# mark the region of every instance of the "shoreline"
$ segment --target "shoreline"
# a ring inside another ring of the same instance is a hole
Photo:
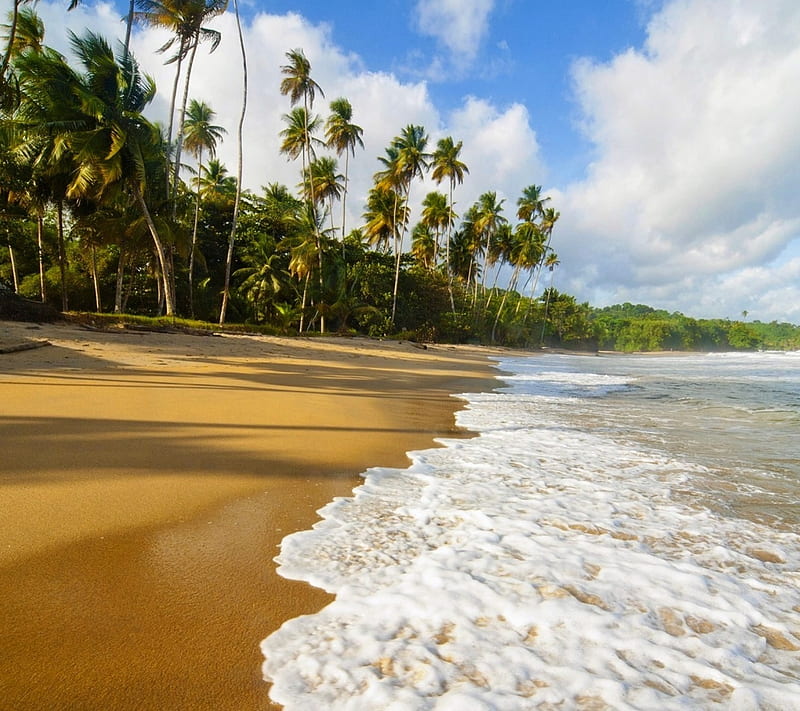
[[[3,399],[0,482],[0,603],[6,612],[0,694],[14,709],[269,709],[268,684],[261,679],[259,642],[287,619],[318,610],[333,598],[309,585],[277,577],[273,560],[282,537],[319,521],[316,511],[337,496],[349,496],[369,466],[406,466],[408,451],[434,446],[434,437],[467,435],[454,425],[454,412],[463,405],[450,395],[495,387],[491,357],[507,350],[435,345],[424,350],[410,344],[326,337],[289,339],[248,336],[204,337],[146,332],[104,333],[67,326],[0,322],[0,344],[43,337],[53,345],[0,355],[0,394]]]

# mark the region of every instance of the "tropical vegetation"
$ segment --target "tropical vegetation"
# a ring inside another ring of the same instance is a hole
[[[286,100],[280,151],[298,164],[296,187],[271,182],[256,192],[242,186],[242,131],[247,99],[247,57],[241,33],[243,87],[238,139],[239,161],[234,174],[218,159],[219,145],[229,137],[215,121],[215,109],[193,92],[191,77],[196,54],[204,45],[213,52],[221,36],[206,23],[227,9],[227,0],[132,0],[127,22],[166,28],[172,35],[160,50],[175,69],[166,128],[146,117],[157,89],[124,42],[117,47],[90,31],[71,36],[72,59],[46,46],[43,23],[25,0],[14,0],[0,48],[0,279],[21,296],[69,311],[191,318],[221,324],[227,321],[285,334],[330,332],[446,341],[640,350],[670,347],[758,347],[770,341],[767,332],[753,324],[706,329],[683,317],[594,310],[553,287],[559,261],[551,243],[560,214],[537,184],[522,186],[516,201],[489,190],[457,215],[456,196],[471,172],[462,158],[463,142],[447,135],[434,141],[422,125],[403,125],[378,158],[363,155],[363,130],[356,122],[357,110],[345,96],[328,101],[326,116],[316,112],[325,95],[302,48],[287,51],[275,101]],[[354,195],[349,185],[351,162],[375,161],[374,181],[366,196]],[[413,188],[425,180],[436,187],[415,204]],[[361,221],[351,222],[360,198]]]

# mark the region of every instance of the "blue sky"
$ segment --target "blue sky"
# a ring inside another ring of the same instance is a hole
[[[277,92],[285,51],[301,47],[312,63],[312,74],[326,93],[313,108],[325,117],[328,100],[345,95],[353,104],[355,121],[364,127],[365,150],[352,161],[348,224],[358,222],[379,154],[407,123],[425,125],[433,144],[446,134],[465,142],[462,156],[471,172],[454,197],[460,214],[484,191],[492,190],[505,200],[505,213],[513,223],[517,198],[526,185],[541,184],[561,216],[552,238],[561,263],[555,273],[555,286],[597,306],[629,300],[699,317],[738,317],[747,310],[750,319],[800,321],[800,130],[800,1],[791,0],[399,0],[339,2],[242,0],[250,79],[244,182],[251,189],[275,181],[294,187],[300,170],[278,153],[279,134],[289,101]],[[234,20],[230,12],[213,22],[224,38],[214,55],[199,53],[189,95],[208,102],[230,134],[218,155],[231,168],[236,164],[235,126],[238,118],[241,75]],[[39,0],[37,7],[48,28],[47,43],[64,51],[66,28],[121,35],[124,7],[84,0],[80,8],[67,14],[65,0]],[[132,50],[161,88],[150,117],[165,121],[173,71],[155,51],[166,37],[157,31],[137,28]],[[417,203],[436,185],[428,181],[411,192]]]

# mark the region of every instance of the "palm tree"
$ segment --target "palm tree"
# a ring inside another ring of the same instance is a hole
[[[16,44],[16,37],[19,19],[20,7],[32,0],[13,0],[13,7],[9,14],[11,21],[8,27],[6,50],[3,54],[0,63],[0,81],[5,89],[8,81],[7,72],[9,68],[11,59],[14,55]]]
[[[491,339],[495,340],[496,328],[503,311],[509,292],[515,290],[518,282],[519,275],[523,269],[533,269],[538,265],[544,253],[544,242],[545,238],[538,224],[531,221],[525,221],[518,224],[513,237],[511,251],[509,255],[509,262],[515,267],[509,286],[504,295],[496,315],[492,330]]]
[[[337,156],[345,155],[344,184],[342,194],[342,219],[341,232],[343,241],[346,233],[345,225],[346,219],[346,201],[349,177],[349,159],[351,154],[355,156],[355,146],[365,147],[362,139],[363,129],[352,123],[352,106],[346,98],[338,98],[330,102],[331,113],[326,123],[326,137],[328,146],[336,151]]]
[[[385,158],[380,159],[386,167],[374,177],[380,184],[395,190],[398,196],[403,196],[408,203],[412,181],[417,177],[422,177],[427,169],[430,156],[426,151],[428,137],[423,127],[409,124],[402,131],[400,135],[393,140]],[[395,320],[400,267],[406,222],[401,222],[402,229],[395,241],[395,272],[391,321]],[[394,224],[398,224],[397,218]]]
[[[396,240],[400,222],[405,223],[408,218],[409,211],[404,198],[391,188],[377,184],[368,192],[366,210],[363,216],[365,222],[364,233],[369,244],[387,250],[391,242]]]
[[[474,227],[476,235],[476,264],[478,256],[484,256],[484,262],[482,272],[485,279],[489,245],[493,242],[498,231],[503,224],[507,223],[507,219],[502,214],[504,199],[498,201],[496,192],[488,191],[479,196],[476,208]],[[476,273],[475,288],[475,302],[477,302],[478,282]]]
[[[331,228],[334,229],[333,220],[333,200],[341,198],[344,188],[344,175],[337,173],[338,169],[335,158],[325,156],[312,161],[308,168],[307,173],[301,187],[307,191],[306,199],[310,201],[313,194],[318,204],[328,201],[328,206],[331,217]]]
[[[113,200],[122,190],[132,196],[145,219],[157,253],[163,282],[167,315],[174,316],[176,308],[174,286],[165,248],[146,200],[147,181],[154,164],[162,160],[163,148],[159,129],[144,118],[143,111],[155,96],[155,85],[151,78],[142,75],[133,56],[123,50],[116,60],[109,44],[96,34],[88,32],[81,38],[71,34],[71,45],[84,69],[84,75],[77,75],[73,90],[80,117],[71,127],[53,126],[49,128],[58,132],[59,141],[73,158],[76,169],[66,191],[66,197],[76,199]]]
[[[456,144],[450,136],[439,140],[432,157],[432,176],[438,185],[446,178],[449,182],[449,204],[453,210],[453,193],[456,182],[460,185],[463,181],[464,175],[469,173],[467,166],[459,158],[463,143],[461,140]],[[446,265],[450,263],[449,251],[452,232],[452,224],[448,228],[446,243]],[[455,308],[452,291],[452,280],[448,279],[450,297],[452,311],[455,312]]]
[[[173,35],[158,51],[162,54],[177,44],[176,52],[165,63],[176,63],[176,71],[171,95],[167,136],[167,142],[171,143],[178,86],[181,78],[183,61],[189,57],[184,86],[183,96],[179,114],[179,126],[177,131],[175,161],[173,171],[172,194],[174,201],[179,175],[183,130],[193,63],[199,43],[204,40],[211,42],[211,52],[215,51],[221,40],[221,33],[203,26],[207,22],[225,11],[228,0],[135,0],[140,9],[135,15],[136,20],[148,25],[169,30]]]
[[[317,119],[312,117],[313,104],[317,91],[324,97],[324,93],[316,81],[311,78],[311,65],[301,49],[289,50],[285,55],[289,63],[280,67],[284,77],[280,85],[280,94],[289,96],[291,106],[295,107],[302,99],[304,113],[297,115],[304,120],[303,128],[305,135],[303,143],[303,175],[305,175],[307,166],[312,162],[312,144],[311,135],[313,131],[319,124]]]
[[[441,239],[445,233],[449,232],[455,220],[456,216],[444,193],[433,191],[428,193],[423,201],[422,222],[435,236],[431,267],[435,267],[437,263]]]
[[[544,264],[549,270],[551,275],[550,285],[546,292],[545,308],[540,338],[540,342],[543,343],[549,307],[550,299],[553,292],[554,276],[555,269],[560,263],[556,254],[551,251],[546,258]]]
[[[237,231],[242,190],[243,162],[243,128],[246,115],[248,94],[248,71],[246,51],[241,23],[238,0],[234,0],[234,5],[242,64],[242,103],[237,130],[237,170],[236,193],[234,204],[234,210],[226,260],[225,278],[219,323],[223,324],[225,320],[230,291],[230,278],[235,241]]]
[[[217,143],[225,132],[225,128],[212,124],[215,113],[207,104],[193,99],[188,106],[186,125],[186,135],[184,140],[185,148],[198,160],[198,170],[196,184],[197,189],[196,193],[194,219],[188,273],[190,314],[194,318],[193,287],[193,279],[201,196],[199,181],[203,165],[203,151],[207,150],[211,158],[215,157]]]
[[[435,265],[436,244],[438,236],[425,222],[419,222],[412,231],[412,253],[419,263],[423,265],[426,269],[433,269]]]

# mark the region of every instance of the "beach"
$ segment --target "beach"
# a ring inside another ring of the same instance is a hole
[[[433,438],[461,436],[453,416],[462,403],[451,394],[491,389],[494,376],[488,350],[326,337],[289,339],[244,335],[193,335],[136,330],[96,331],[69,324],[40,325],[0,321],[0,603],[4,619],[0,642],[0,697],[6,707],[18,711],[46,709],[269,709],[268,686],[261,677],[259,642],[290,618],[318,611],[333,598],[317,588],[278,577],[273,560],[285,535],[314,526],[317,510],[336,497],[348,496],[368,467],[406,467],[408,451],[433,446]]]

